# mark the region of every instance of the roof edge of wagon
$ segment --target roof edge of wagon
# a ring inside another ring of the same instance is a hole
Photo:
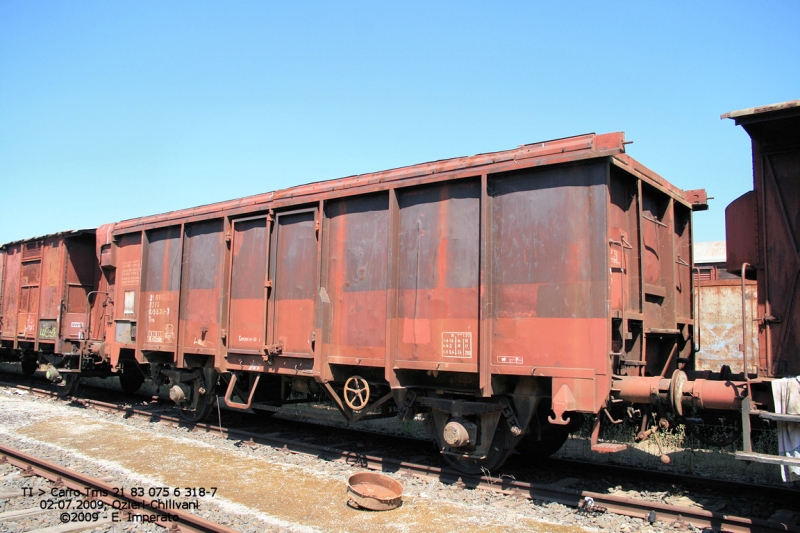
[[[83,234],[94,234],[96,230],[93,228],[86,228],[88,229],[69,230],[22,239],[11,241],[0,245],[0,249],[4,249],[10,246],[14,245],[56,237],[67,236],[77,236]]]
[[[493,164],[526,160],[537,161],[541,164],[554,164],[603,157],[616,157],[630,171],[657,186],[662,188],[689,203],[682,191],[654,172],[625,154],[625,132],[612,132],[603,134],[590,133],[521,145],[513,149],[450,158],[368,173],[314,182],[274,191],[155,215],[150,215],[126,220],[103,226],[113,233],[132,229],[139,226],[204,215],[226,210],[266,204],[276,201],[293,199],[362,187],[398,182],[414,178],[481,168]]]
[[[800,100],[791,100],[788,101],[765,105],[727,112],[721,115],[719,119],[735,119],[737,124],[743,121],[748,121],[755,118],[759,115],[781,111],[794,110],[800,112]]]

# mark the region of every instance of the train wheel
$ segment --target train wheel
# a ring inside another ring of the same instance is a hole
[[[120,385],[124,392],[131,394],[136,393],[140,388],[144,382],[144,377],[140,371],[136,368],[131,366],[126,366],[119,375],[119,379]]]
[[[445,460],[455,469],[466,474],[473,475],[484,475],[498,468],[505,462],[513,448],[513,439],[508,425],[504,419],[501,419],[494,434],[491,445],[486,457],[482,459],[468,458],[462,458],[451,455],[444,454]]]
[[[200,379],[196,379],[190,383],[192,388],[191,394],[192,402],[193,409],[181,409],[180,414],[185,421],[194,423],[202,421],[210,414],[213,404],[209,402],[210,396],[213,396],[216,379],[216,373],[211,384],[206,384]]]
[[[533,438],[524,438],[516,447],[517,451],[523,455],[526,459],[533,460],[545,459],[551,456],[561,449],[568,438],[570,432],[557,430],[543,434],[541,440],[536,440]]]
[[[24,358],[21,362],[21,367],[22,373],[26,376],[30,376],[34,374],[38,369],[39,365],[37,359],[28,358]]]
[[[207,400],[206,394],[200,398],[199,404],[196,409],[192,410],[188,409],[181,409],[180,415],[183,420],[194,423],[203,421],[210,414],[212,405]]]
[[[67,398],[74,395],[79,385],[80,377],[78,373],[62,373],[62,380],[57,384],[56,391],[59,398]]]

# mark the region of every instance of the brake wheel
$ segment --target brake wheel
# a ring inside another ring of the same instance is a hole
[[[355,411],[359,411],[365,408],[368,404],[370,397],[370,388],[368,382],[363,378],[359,376],[352,376],[344,383],[344,400],[348,407]]]

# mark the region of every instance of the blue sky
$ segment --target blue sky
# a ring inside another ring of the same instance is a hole
[[[752,187],[749,139],[742,129],[718,116],[727,111],[800,98],[800,2],[445,2],[355,2],[149,1],[121,2],[0,0],[0,243],[234,198],[311,182],[446,158],[511,148],[523,144],[591,132],[626,131],[628,153],[682,189],[705,188],[713,199],[710,211],[695,216],[697,241],[724,239],[724,207]]]

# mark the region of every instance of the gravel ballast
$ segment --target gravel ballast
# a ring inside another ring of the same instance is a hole
[[[251,446],[243,442],[132,418],[128,419],[52,399],[39,398],[24,391],[7,389],[0,391],[0,443],[96,477],[106,478],[113,486],[148,489],[162,487],[192,492],[192,496],[172,499],[197,503],[196,514],[240,531],[313,532],[438,531],[538,531],[545,532],[618,531],[628,532],[701,531],[688,524],[673,526],[609,514],[586,514],[561,504],[533,501],[480,490],[466,490],[434,480],[388,473],[404,485],[403,505],[398,509],[381,513],[358,510],[347,505],[346,478],[360,469],[347,464],[259,445]],[[21,532],[58,523],[58,512],[0,524],[0,532]],[[11,466],[1,466],[0,493],[47,482],[15,475]],[[16,497],[0,501],[0,512],[42,506],[40,498]],[[117,523],[100,527],[94,531],[164,531],[150,524]],[[204,497],[198,496],[201,489],[207,490]],[[216,491],[213,497],[208,494],[214,487]]]

